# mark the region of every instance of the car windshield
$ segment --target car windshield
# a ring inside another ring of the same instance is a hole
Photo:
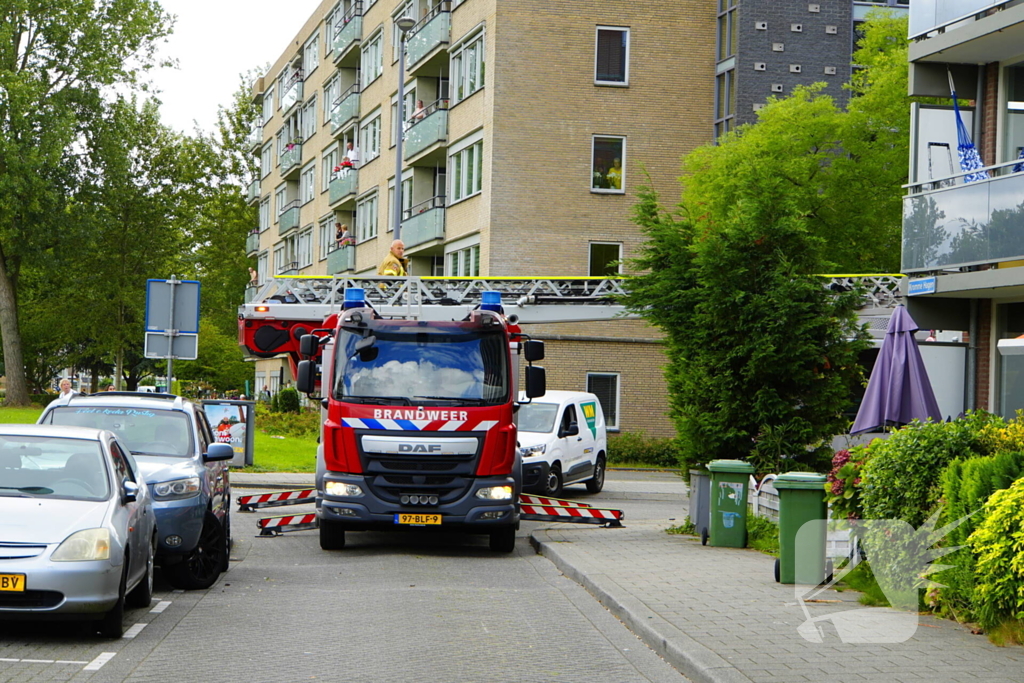
[[[101,501],[109,498],[110,490],[107,463],[99,443],[93,440],[53,437],[0,435],[0,497],[38,497]]]
[[[369,338],[345,330],[341,336],[336,367],[340,368],[334,386],[334,398],[341,400],[367,403],[408,405],[430,404],[491,405],[506,402],[509,393],[508,370],[508,343],[500,332],[465,331],[457,326],[426,327],[413,324],[389,330],[377,330],[372,333],[372,344],[357,352],[356,344],[366,344]]]
[[[550,433],[553,429],[554,423],[557,416],[559,406],[555,404],[534,402],[521,405],[518,414],[518,431],[527,432]]]
[[[50,412],[50,423],[58,425],[80,426],[108,430],[117,434],[121,442],[134,454],[185,457],[192,455],[190,430],[187,415],[180,411],[91,405],[59,407]]]

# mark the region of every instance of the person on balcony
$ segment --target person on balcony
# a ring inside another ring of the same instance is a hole
[[[248,270],[250,278],[249,286],[254,286],[258,284],[258,272],[253,268],[249,266]]]
[[[347,224],[336,223],[336,236],[337,246],[340,248],[345,246],[354,245],[354,240],[350,233],[349,233]]]
[[[404,258],[404,243],[400,240],[394,240],[392,244],[389,252],[378,268],[377,274],[381,276],[407,276],[409,267],[408,259]]]
[[[412,121],[415,122],[423,119],[426,115],[425,108],[423,100],[417,100],[415,109],[412,116]]]
[[[348,141],[344,156],[350,160],[352,168],[359,168],[360,156],[358,148],[355,148],[353,141]]]

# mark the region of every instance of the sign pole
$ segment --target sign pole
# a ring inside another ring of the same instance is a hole
[[[175,299],[175,292],[178,281],[173,274],[167,281],[170,286],[170,304],[168,330],[167,335],[171,340],[168,346],[167,369],[167,382],[166,393],[173,393],[173,344],[175,333],[174,327]]]

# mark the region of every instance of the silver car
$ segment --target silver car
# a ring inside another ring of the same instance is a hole
[[[0,425],[0,620],[41,618],[95,620],[100,634],[109,638],[122,636],[124,606],[146,607],[152,598],[156,530],[151,495],[132,456],[112,432],[86,428],[39,425]]]

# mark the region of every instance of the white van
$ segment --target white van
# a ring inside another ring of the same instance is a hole
[[[560,495],[564,485],[585,482],[588,492],[597,493],[602,490],[605,478],[607,445],[606,425],[599,400],[592,393],[549,390],[541,397],[521,406],[517,414],[519,452],[523,462],[523,490],[556,497]]]

